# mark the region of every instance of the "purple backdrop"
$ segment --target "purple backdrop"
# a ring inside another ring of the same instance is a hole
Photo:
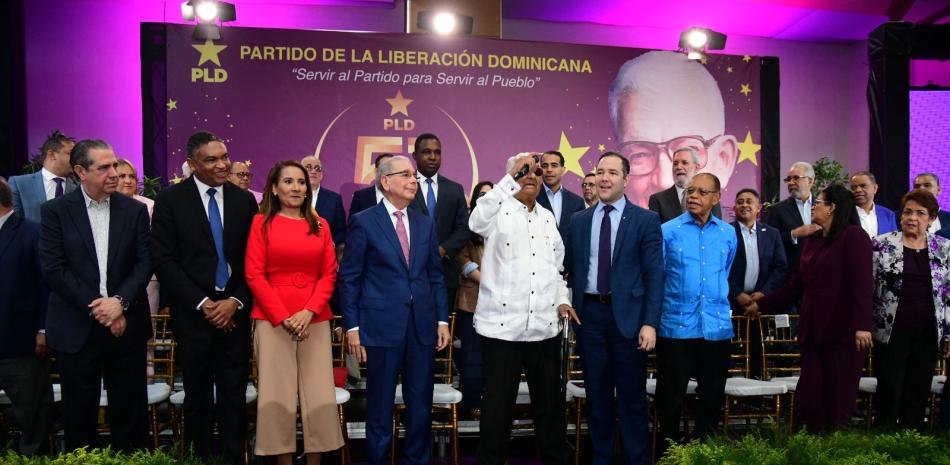
[[[950,144],[950,119],[947,114],[950,107],[950,90],[938,91],[921,91],[910,91],[910,177],[908,189],[912,189],[914,177],[919,173],[928,172],[936,174],[939,178],[942,188],[938,201],[943,208],[950,207],[950,156],[947,149]]]
[[[477,180],[497,180],[502,176],[505,158],[519,151],[558,149],[566,156],[565,186],[578,193],[583,174],[592,169],[600,152],[617,147],[607,107],[607,92],[621,64],[649,50],[489,39],[242,28],[229,28],[223,39],[210,45],[192,41],[190,26],[168,25],[168,140],[170,169],[181,167],[186,139],[193,131],[206,128],[226,140],[232,160],[249,160],[256,176],[251,187],[261,191],[267,169],[277,160],[317,153],[324,162],[326,187],[340,191],[347,198],[356,187],[370,180],[372,155],[379,152],[410,153],[413,137],[423,132],[435,132],[443,141],[443,174],[462,183],[468,191]],[[734,136],[738,146],[728,167],[730,180],[723,194],[723,204],[730,206],[735,189],[759,185],[759,59],[752,57],[712,54],[704,65],[716,81],[725,107],[725,134]],[[491,57],[544,57],[542,69],[511,69]],[[437,53],[449,63],[419,64],[419,55]],[[416,53],[416,64],[396,64],[395,53]],[[457,54],[465,52],[483,59],[466,67]],[[569,70],[557,70],[563,61]],[[448,75],[459,81],[446,83]]]

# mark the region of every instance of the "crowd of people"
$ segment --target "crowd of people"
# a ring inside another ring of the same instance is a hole
[[[544,464],[566,464],[562,330],[569,324],[575,332],[585,383],[592,463],[611,463],[619,439],[623,464],[648,464],[647,354],[656,349],[656,413],[663,443],[688,439],[678,430],[690,380],[697,384],[693,437],[703,438],[718,430],[733,344],[732,316],[797,312],[801,371],[793,414],[795,424],[814,433],[847,425],[854,408],[862,369],[872,346],[878,378],[875,421],[881,428],[922,428],[935,362],[946,355],[950,331],[950,213],[938,209],[939,178],[921,173],[895,212],[875,203],[876,181],[872,172],[857,172],[846,186],[834,183],[812,196],[815,171],[807,162],[793,163],[784,179],[790,196],[762,214],[762,200],[755,188],[738,189],[732,224],[722,219],[720,178],[703,170],[704,148],[684,141],[668,154],[673,185],[650,196],[647,210],[626,198],[632,163],[623,153],[604,151],[577,196],[562,185],[565,158],[557,151],[518,154],[507,159],[504,178],[476,183],[468,201],[461,185],[442,175],[442,141],[429,132],[415,138],[412,158],[384,153],[375,159],[375,183],[354,193],[347,218],[340,195],[321,186],[324,166],[315,155],[279,162],[269,169],[262,193],[250,192],[250,163],[232,162],[225,142],[209,132],[195,132],[187,142],[188,178],[161,191],[153,202],[139,194],[137,170],[102,140],[74,140],[56,131],[43,143],[39,172],[0,181],[0,267],[10,271],[0,285],[0,386],[11,400],[20,431],[20,453],[44,454],[51,423],[50,355],[55,355],[61,386],[66,449],[96,445],[100,394],[105,391],[112,448],[128,451],[146,447],[148,352],[152,312],[168,306],[184,391],[184,443],[197,455],[241,464],[247,429],[245,398],[252,349],[258,366],[255,453],[289,465],[297,451],[298,410],[307,464],[320,464],[320,454],[344,445],[335,405],[330,319],[341,314],[350,360],[366,366],[366,454],[371,465],[386,463],[393,438],[393,407],[398,383],[406,406],[405,463],[429,464],[435,356],[453,342],[449,322],[454,311],[461,350],[457,360],[465,416],[480,421],[477,462],[490,465],[507,462],[514,408],[522,375],[527,380],[539,453]],[[944,399],[942,424],[950,427],[950,392]]]

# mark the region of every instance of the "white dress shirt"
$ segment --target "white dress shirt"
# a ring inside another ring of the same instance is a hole
[[[878,220],[876,214],[875,205],[872,203],[871,211],[867,212],[859,206],[855,207],[857,211],[861,226],[871,238],[873,238],[878,235]]]
[[[531,211],[513,196],[520,191],[520,185],[508,174],[494,188],[478,200],[469,220],[469,229],[485,238],[485,247],[482,261],[479,294],[474,320],[475,329],[481,336],[510,341],[539,341],[555,337],[559,331],[558,305],[570,303],[569,292],[561,275],[565,250],[552,213],[538,205]]]
[[[211,198],[207,192],[211,187],[199,180],[198,176],[194,176],[194,180],[196,184],[201,202],[205,212],[207,218],[209,214],[208,203]],[[224,216],[224,195],[225,185],[215,187],[216,193],[214,198],[217,205],[221,221],[222,229],[225,227]],[[238,303],[238,309],[243,309],[244,305],[240,300],[234,297],[229,297]],[[196,308],[200,311],[202,306],[209,298],[205,297],[198,304]],[[229,279],[233,271],[229,262],[226,267]],[[215,290],[222,293],[225,289],[216,287]]]
[[[812,197],[810,194],[808,198],[804,201],[796,199],[796,205],[803,221],[803,225],[811,224],[811,215]],[[798,244],[798,238],[791,234],[791,240],[793,244]]]
[[[49,171],[45,168],[41,168],[41,172],[43,180],[45,193],[46,195],[46,200],[50,200],[55,198],[55,193],[57,184],[53,179],[63,179],[63,192],[65,193],[66,186],[66,182],[65,178],[60,177]]]
[[[375,194],[376,204],[380,203],[384,197],[383,192],[377,187],[374,188]]]
[[[551,210],[554,215],[555,220],[558,225],[561,217],[563,198],[562,192],[563,190],[563,186],[559,187],[558,192],[553,192],[547,185],[542,183],[543,188],[551,206]]]
[[[110,209],[110,197],[106,197],[103,201],[98,202],[87,195],[83,187],[82,192],[84,199],[93,237],[99,273],[99,292],[101,297],[108,297],[107,284],[107,272],[109,239]]]
[[[13,215],[14,211],[12,209],[2,216],[0,216],[0,229],[1,231],[3,227],[7,220]]]
[[[931,224],[928,229],[928,233],[933,234],[942,229],[942,226],[940,222],[939,215]]]
[[[317,188],[312,191],[312,200],[311,204],[312,208],[316,209],[317,202],[320,189],[319,185]]]
[[[591,229],[591,239],[589,247],[587,287],[584,293],[593,294],[598,294],[597,283],[598,285],[600,228],[603,220],[604,206],[602,202],[596,205],[592,220]],[[616,241],[616,237],[622,215],[626,205],[626,197],[622,197],[610,205],[614,208],[610,213],[609,217],[611,228],[610,238],[611,250],[610,256],[613,257],[613,252]]]
[[[743,240],[746,264],[744,279],[744,292],[748,293],[754,291],[759,275],[759,268],[760,268],[757,243],[756,223],[751,229],[740,222],[739,229]]]
[[[428,179],[420,174],[418,174],[417,178],[419,189],[426,205],[428,208],[428,185],[429,187]],[[434,195],[437,203],[439,194],[439,175],[436,173],[431,177],[432,181],[432,186]]]

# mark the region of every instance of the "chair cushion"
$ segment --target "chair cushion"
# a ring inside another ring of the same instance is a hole
[[[61,389],[61,384],[57,383],[52,385],[53,397],[53,402],[56,403],[61,402],[62,398]],[[0,406],[8,406],[12,405],[12,402],[3,390],[0,390]]]
[[[877,383],[877,379],[874,377],[861,377],[859,383],[859,391],[866,393],[876,393]]]
[[[6,406],[11,405],[12,405],[12,401],[9,398],[5,393],[5,391],[1,390],[0,391],[0,405]]]
[[[171,394],[171,387],[165,383],[155,383],[153,384],[147,385],[147,396],[149,405],[154,405],[168,399]]]
[[[351,394],[346,390],[335,386],[335,391],[336,405],[344,404],[350,400]]]
[[[516,405],[530,405],[531,403],[529,390],[528,383],[524,381],[520,382],[519,381],[518,392],[516,399]],[[569,388],[565,390],[565,401],[568,402],[572,401],[573,397]]]
[[[586,399],[586,391],[583,380],[573,380],[568,382],[566,386],[568,395],[569,398],[582,399]]]
[[[657,379],[655,378],[648,378],[646,381],[646,391],[648,395],[656,395]],[[688,395],[696,395],[696,391],[698,384],[693,378],[688,381],[686,393]]]
[[[777,395],[784,394],[788,392],[785,384],[775,382],[765,381],[740,377],[727,378],[724,393],[729,396],[738,397],[763,396]]]
[[[257,400],[258,393],[256,387],[252,383],[248,383],[245,393],[245,400],[247,404],[249,404]],[[178,406],[183,405],[185,397],[185,390],[172,392],[169,398],[170,404]],[[216,399],[216,386],[213,391],[213,395]]]
[[[773,377],[770,381],[778,383],[785,385],[788,392],[795,392],[799,378],[798,376],[790,376],[788,377]]]
[[[942,394],[944,389],[944,385],[946,381],[946,376],[941,375],[937,375],[932,377],[931,392],[933,394]]]
[[[458,404],[462,399],[462,393],[451,386],[447,384],[435,384],[433,390],[433,404]],[[396,386],[394,404],[404,404],[404,400],[402,390],[402,383]]]

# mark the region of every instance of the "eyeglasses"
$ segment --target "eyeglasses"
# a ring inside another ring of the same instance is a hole
[[[696,193],[703,197],[707,197],[708,196],[720,192],[717,190],[708,190],[697,188],[690,187],[685,189],[686,194],[689,195]]]
[[[808,176],[804,176],[792,175],[784,178],[784,182],[786,183],[793,182],[797,182],[802,179],[812,179],[812,178]]]
[[[403,170],[403,171],[392,173],[386,174],[385,176],[389,177],[394,176],[399,177],[404,179],[411,178],[415,178],[415,173],[409,170]]]
[[[242,179],[250,179],[253,175],[249,172],[240,172],[238,173],[232,173],[232,175]]]
[[[707,140],[700,136],[681,136],[665,142],[657,143],[645,141],[629,141],[621,143],[617,148],[617,152],[627,158],[630,163],[630,175],[643,175],[651,173],[656,167],[661,152],[665,153],[668,160],[672,163],[674,152],[683,149],[693,148],[698,156],[697,170],[705,167],[708,157],[708,149],[720,136],[716,136],[711,139]]]
[[[321,165],[304,165],[304,167],[307,171],[322,172],[323,170]]]

